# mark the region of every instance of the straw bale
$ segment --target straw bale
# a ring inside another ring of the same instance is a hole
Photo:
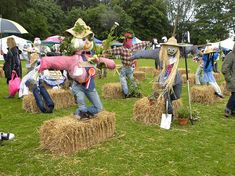
[[[142,71],[146,73],[147,74],[153,74],[156,69],[153,67],[139,67],[135,69],[137,70],[135,71]]]
[[[47,90],[53,101],[55,105],[54,109],[56,110],[70,107],[76,105],[74,98],[70,90],[58,89],[50,89],[48,90]],[[35,99],[32,93],[31,92],[28,96],[24,96],[23,99],[23,109],[27,112],[37,112],[35,113],[41,112],[38,107],[36,103]]]
[[[0,64],[0,68],[3,68],[3,64]]]
[[[214,78],[215,76],[216,81],[220,81],[221,79],[221,73],[217,72],[213,72]]]
[[[191,74],[188,74],[189,83],[190,85],[194,85],[195,83],[195,75],[190,73]],[[184,74],[183,73],[182,78],[183,83],[187,83],[186,74]]]
[[[191,89],[191,98],[192,102],[195,102],[205,104],[212,104],[218,101],[219,101],[219,99],[215,94],[215,92],[213,88],[209,85],[201,85],[199,86],[193,86]]]
[[[106,83],[108,84],[104,84],[102,88],[102,96],[105,98],[110,98],[114,99],[123,98],[123,95],[121,85],[120,83]]]
[[[226,86],[226,82],[223,82],[221,86],[220,85],[221,89],[221,90],[223,94],[223,95],[230,96],[231,94],[231,92],[227,90]]]
[[[182,76],[186,74],[186,69],[184,68],[178,68],[178,70],[181,74]],[[188,72],[189,74],[191,70],[188,68]]]
[[[160,124],[161,116],[165,111],[165,104],[163,99],[157,100],[154,102],[149,102],[148,98],[146,97],[143,98],[137,101],[136,102],[134,105],[133,114],[133,118],[134,120],[142,122],[146,124]]]
[[[161,71],[162,70],[156,69],[155,69],[153,73],[154,78],[155,77],[158,77]]]
[[[134,74],[134,78],[140,81],[146,80],[145,79],[145,72],[141,71],[135,71]]]
[[[108,112],[106,111],[102,111],[95,116],[97,117],[87,120],[80,120],[76,119],[73,115],[67,116],[62,118],[52,119],[44,122],[39,131],[40,139],[40,148],[47,150],[56,155],[66,155],[75,153],[89,148],[97,144],[105,141],[109,138],[113,136],[115,131],[115,113]]]
[[[3,69],[1,67],[0,69],[0,77],[3,77],[4,73]]]

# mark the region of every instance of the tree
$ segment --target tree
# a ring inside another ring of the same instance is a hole
[[[177,39],[181,41],[184,33],[187,31],[189,31],[191,22],[194,20],[195,12],[195,0],[167,0],[168,4],[168,17],[171,27],[172,33],[175,33]]]
[[[192,31],[193,33],[192,38],[195,43],[206,43],[206,41],[215,42],[221,40],[222,40],[228,37],[228,31],[230,26],[234,25],[234,1],[228,0],[230,1],[218,0],[209,1],[205,0],[197,0],[196,7],[196,15],[195,17],[196,21],[192,26]]]
[[[64,11],[68,11],[72,10],[73,7],[77,8],[86,9],[88,8],[97,6],[97,5],[102,2],[99,0],[55,0],[56,4],[60,5],[61,7]]]
[[[125,13],[125,12],[120,6],[116,5],[112,6],[103,4],[101,4],[96,7],[87,9],[84,16],[85,21],[91,26],[96,35],[98,35],[98,37],[102,39],[106,39],[110,29],[114,23],[114,22],[118,22],[120,25],[118,34],[116,35],[118,35],[123,32],[123,29],[129,28],[132,24],[132,18]]]
[[[169,31],[169,28],[167,16],[167,5],[165,1],[159,0],[134,0],[136,1],[128,0],[115,0],[115,3],[120,4],[120,5],[133,20],[133,24],[131,26],[136,36],[140,37],[142,39],[151,39],[154,37],[160,38],[164,35],[167,35]]]

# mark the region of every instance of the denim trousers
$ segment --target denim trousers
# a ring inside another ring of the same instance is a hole
[[[230,96],[226,106],[226,108],[232,112],[233,113],[235,113],[235,92],[231,92],[231,96]]]
[[[76,111],[76,114],[79,115],[81,111],[82,112],[88,112],[92,114],[96,114],[102,110],[103,109],[103,105],[102,104],[99,96],[98,93],[95,88],[92,90],[86,89],[85,86],[84,86],[73,81],[72,87],[72,91],[73,93],[76,97],[78,105],[78,107]],[[87,106],[85,100],[86,96],[87,97],[89,101],[90,101],[92,105],[91,106]]]
[[[47,113],[52,113],[54,108],[54,103],[50,96],[45,87],[41,85],[37,86],[35,83],[32,89],[33,94],[35,98],[36,103],[39,108],[42,111],[40,112]]]
[[[120,73],[120,80],[122,88],[123,93],[126,95],[129,93],[127,81],[127,78],[129,78],[131,82],[131,84],[135,87],[137,87],[136,82],[135,82],[133,74],[134,70],[132,67],[122,67]]]

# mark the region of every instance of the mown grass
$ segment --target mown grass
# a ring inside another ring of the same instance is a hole
[[[218,103],[207,106],[200,104],[193,104],[193,109],[199,110],[201,119],[195,125],[179,126],[177,122],[173,122],[171,130],[164,130],[155,125],[148,126],[132,120],[133,106],[137,98],[113,100],[106,100],[101,97],[105,109],[116,113],[116,133],[114,137],[106,142],[71,156],[63,157],[54,156],[47,152],[39,149],[39,137],[38,130],[44,121],[49,119],[56,118],[71,114],[77,108],[74,107],[57,111],[51,114],[37,114],[27,113],[22,110],[22,100],[18,99],[5,99],[2,97],[7,96],[7,88],[4,78],[0,78],[0,131],[8,131],[17,135],[14,141],[4,141],[0,147],[0,175],[53,175],[80,175],[84,176],[111,175],[120,175],[149,176],[156,175],[189,176],[193,175],[198,176],[211,175],[235,175],[235,139],[234,135],[235,127],[235,118],[227,119],[223,118],[223,110],[228,98],[228,97]],[[111,82],[119,82],[118,75],[113,72],[109,72],[107,79],[96,80],[98,92],[101,96],[101,88],[104,83]],[[148,96],[151,92],[152,82],[153,77],[149,74],[147,79],[140,84],[144,95]],[[153,61],[149,60],[140,60],[138,66],[153,66]],[[184,85],[182,97],[184,104],[187,104],[187,87]],[[195,71],[197,65],[189,60],[189,67],[191,71]],[[184,67],[184,60],[181,60],[180,67]]]

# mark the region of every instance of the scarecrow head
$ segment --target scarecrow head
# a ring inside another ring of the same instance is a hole
[[[166,65],[172,64],[176,63],[179,59],[180,53],[179,49],[179,45],[177,43],[177,39],[176,41],[175,37],[171,37],[166,43],[162,43],[161,49],[160,52],[160,57],[163,62]]]
[[[133,34],[129,32],[128,32],[124,34],[124,38],[123,45],[125,48],[131,48],[132,46],[133,38]]]
[[[91,30],[89,26],[87,26],[85,22],[80,18],[76,21],[76,22],[73,27],[67,30],[65,30],[73,36],[73,37],[71,41],[71,44],[74,49],[79,50],[90,51],[93,47],[93,42],[94,34]]]

